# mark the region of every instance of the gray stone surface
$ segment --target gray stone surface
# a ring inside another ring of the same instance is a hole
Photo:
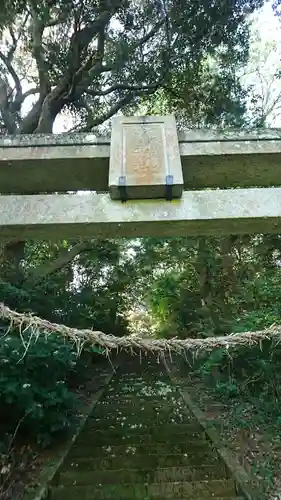
[[[109,160],[110,154],[110,137],[98,138],[93,134],[62,134],[58,135],[10,136],[0,138],[0,193],[6,194],[11,193],[45,193],[82,190],[108,191]],[[181,159],[185,189],[225,188],[236,187],[265,187],[281,185],[281,129],[270,129],[265,131],[209,130],[193,130],[178,134]]]
[[[183,178],[176,123],[174,116],[158,117],[145,117],[117,117],[113,119],[111,140],[109,174],[109,192],[112,199],[121,199],[119,180],[121,176],[125,181],[126,197],[132,199],[165,198],[167,193],[166,188],[166,176],[172,176],[172,198],[180,198],[183,190]]]
[[[109,194],[88,194],[0,196],[0,239],[59,239],[63,237],[133,237],[150,235],[155,236],[169,236],[211,234],[215,235],[241,233],[281,232],[281,188],[251,188],[253,189],[212,190],[184,192],[182,199],[169,202],[162,200],[150,200],[130,201],[126,203],[111,200]]]

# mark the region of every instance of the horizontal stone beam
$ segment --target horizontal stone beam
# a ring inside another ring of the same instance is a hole
[[[63,134],[59,135],[9,136],[0,138],[0,193],[7,194],[51,193],[55,192],[85,190],[94,190],[100,192],[108,192],[108,181],[110,146],[110,138],[97,138],[92,134]],[[194,130],[178,134],[185,189],[225,188],[238,187],[244,188],[257,186],[266,187],[281,185],[281,130],[276,129],[261,131],[242,132],[233,130],[223,131]]]
[[[210,235],[281,232],[281,188],[252,188],[250,189],[213,190],[184,192],[181,199],[170,202],[162,200],[152,200],[130,201],[126,203],[111,200],[108,194],[88,194],[30,195],[0,196],[0,237],[1,241],[17,239],[47,239],[58,240],[62,238],[88,238],[157,236],[164,237],[198,235]]]

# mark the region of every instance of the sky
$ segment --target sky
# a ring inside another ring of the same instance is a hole
[[[259,16],[258,25],[262,38],[270,41],[272,40],[276,40],[279,35],[280,37],[280,20],[273,14],[272,7],[272,2],[267,2],[261,10],[260,9]]]

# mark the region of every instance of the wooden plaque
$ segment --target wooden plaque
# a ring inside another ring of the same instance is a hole
[[[113,117],[110,153],[109,178],[109,192],[112,199],[152,199],[161,198],[172,199],[181,197],[183,190],[183,179],[181,162],[176,125],[174,116],[153,116],[125,117]]]

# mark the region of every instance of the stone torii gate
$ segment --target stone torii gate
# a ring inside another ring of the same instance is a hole
[[[12,240],[113,237],[212,235],[250,233],[281,232],[281,150],[281,130],[274,129],[248,132],[231,130],[226,131],[194,130],[178,134],[174,116],[154,117],[114,117],[111,138],[97,138],[92,134],[75,134],[20,136],[7,136],[0,138],[0,242]]]

